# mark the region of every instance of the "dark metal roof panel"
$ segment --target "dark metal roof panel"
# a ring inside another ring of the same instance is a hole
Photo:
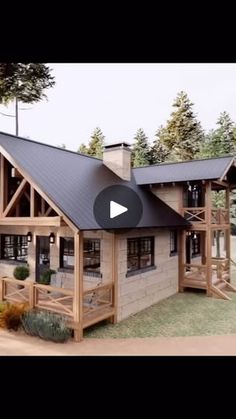
[[[136,185],[135,180],[133,175],[131,182],[127,182],[123,181],[107,168],[100,159],[93,158],[44,144],[3,133],[0,133],[0,144],[12,157],[15,161],[41,189],[79,229],[85,230],[96,229],[100,229],[93,215],[93,203],[98,193],[108,186],[120,184],[128,186],[137,192],[143,203],[143,215],[138,227],[161,227],[176,226],[183,227],[189,224],[186,220],[150,192]]]
[[[218,179],[222,176],[227,168],[233,160],[233,156],[222,157],[209,159],[197,160],[175,163],[171,163],[156,165],[133,169],[134,174],[137,184],[141,185],[159,183],[177,182],[186,181]]]

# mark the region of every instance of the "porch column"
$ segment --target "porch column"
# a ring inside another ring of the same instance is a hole
[[[115,325],[116,324],[118,320],[118,272],[117,265],[118,261],[117,242],[117,237],[115,233],[111,233],[112,235],[112,274],[113,290],[113,294],[112,299],[113,297],[114,314],[112,317],[112,321]]]
[[[206,272],[207,292],[207,296],[211,297],[211,293],[212,277],[212,260],[211,262],[212,256],[212,241],[211,220],[211,212],[212,208],[211,191],[211,182],[208,182],[206,186],[206,246]]]
[[[184,266],[185,262],[186,242],[186,231],[182,230],[180,230],[178,234],[178,254],[179,278],[179,292],[183,292],[184,290],[184,286],[183,288],[182,283],[184,279],[185,270]]]
[[[75,328],[74,329],[74,340],[77,342],[81,341],[83,337],[83,234],[81,231],[74,234],[74,255],[75,259],[74,272],[74,289],[73,308]]]
[[[228,211],[228,220],[227,220],[229,225],[228,228],[226,228],[224,232],[225,236],[225,245],[226,257],[228,260],[228,267],[229,277],[228,282],[231,282],[231,236],[230,217],[230,190],[228,186],[226,189],[225,195],[226,201],[226,208]]]

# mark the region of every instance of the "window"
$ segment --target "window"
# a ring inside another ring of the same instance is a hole
[[[84,239],[84,272],[87,273],[91,274],[93,277],[93,272],[97,277],[97,273],[99,277],[100,275],[100,240],[98,239]]]
[[[28,249],[28,245],[27,236],[19,235],[1,235],[1,259],[6,260],[18,261],[23,262],[27,262]]]
[[[177,232],[176,230],[172,230],[171,232],[170,230],[170,256],[172,256],[176,255],[178,250],[177,247]]]
[[[200,245],[200,234],[198,234],[194,233],[191,238],[192,240],[192,257],[194,257],[199,256],[201,252]]]
[[[127,240],[127,273],[143,269],[154,266],[154,237],[144,237],[142,238],[133,238]]]
[[[74,269],[74,239],[69,237],[61,237],[60,240],[60,268],[69,269]]]

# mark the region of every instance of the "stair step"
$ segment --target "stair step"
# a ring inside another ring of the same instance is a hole
[[[224,282],[220,282],[216,285],[215,286],[219,289],[225,289],[226,288],[226,284]]]

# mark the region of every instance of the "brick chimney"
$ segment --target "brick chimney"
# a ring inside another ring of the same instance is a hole
[[[104,147],[103,158],[103,163],[112,171],[123,180],[130,181],[131,177],[131,150],[128,144],[124,142],[115,143]]]

